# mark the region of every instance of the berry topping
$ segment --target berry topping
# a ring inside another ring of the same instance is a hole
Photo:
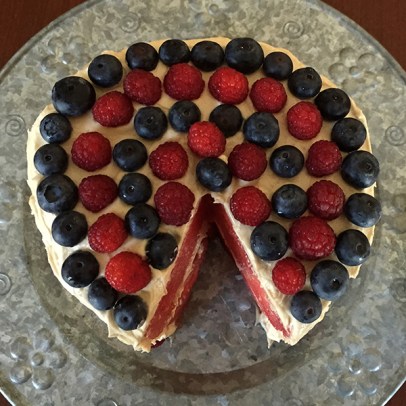
[[[153,267],[160,270],[165,269],[171,265],[175,259],[177,255],[178,251],[178,245],[176,239],[171,235],[167,233],[157,233],[153,238],[148,241],[146,248],[146,253],[148,260],[149,264]]]
[[[317,136],[321,129],[322,125],[322,118],[320,112],[314,104],[310,102],[300,102],[290,108],[287,114],[287,124],[289,133],[298,139],[303,140],[311,139]]]
[[[274,150],[271,155],[269,161],[272,171],[282,178],[291,178],[297,175],[302,169],[304,165],[304,157],[301,151],[295,147],[288,145],[284,145]]]
[[[82,288],[91,284],[97,277],[99,273],[99,264],[93,253],[86,251],[76,251],[64,260],[61,270],[61,276],[66,283],[72,287],[77,288]]]
[[[123,68],[119,59],[112,55],[106,54],[102,54],[93,59],[88,68],[88,75],[91,81],[97,85],[104,88],[110,87],[118,84],[121,80],[123,73]]]
[[[289,242],[293,252],[299,258],[307,260],[314,260],[326,257],[333,252],[336,240],[333,229],[328,224],[325,220],[315,217],[309,216],[297,219],[292,225],[289,231]]]
[[[244,122],[243,131],[245,139],[264,148],[270,148],[274,146],[278,140],[280,133],[279,124],[277,120],[271,113],[265,112],[255,112]]]
[[[116,183],[112,178],[106,175],[99,174],[87,177],[82,180],[79,186],[79,198],[85,208],[92,212],[99,212],[113,202],[117,196],[118,192]]]
[[[150,72],[140,69],[136,69],[129,72],[125,78],[123,86],[125,94],[133,101],[146,105],[152,105],[158,102],[161,97],[162,91],[162,87],[161,80]]]
[[[154,175],[163,180],[173,180],[181,178],[186,173],[188,166],[188,157],[186,152],[182,146],[177,142],[167,142],[159,145],[150,155],[149,160],[149,164]]]
[[[194,65],[199,69],[206,72],[212,71],[216,69],[222,65],[224,58],[224,52],[222,48],[218,43],[212,41],[204,40],[206,41],[201,41],[194,45],[191,52],[191,60]]]
[[[97,100],[92,109],[93,117],[97,122],[106,127],[116,127],[124,125],[130,122],[134,112],[134,109],[131,101],[127,95],[117,91],[112,91],[103,95]]]
[[[309,211],[316,216],[329,221],[339,217],[343,210],[345,199],[344,191],[334,182],[327,180],[320,180],[322,181],[315,182],[307,191]]]
[[[120,247],[123,244],[127,237],[127,233],[124,222],[122,219],[113,213],[109,213],[101,216],[93,223],[88,232],[88,239],[90,247],[95,251],[101,253],[109,253],[114,251]]]
[[[217,192],[222,191],[230,185],[232,180],[232,176],[230,171],[227,165],[224,161],[219,158],[209,158],[211,157],[200,160],[196,167],[196,175],[199,183],[209,190]]]
[[[103,167],[110,163],[112,154],[110,141],[101,134],[97,132],[81,133],[72,145],[71,153],[72,161],[79,167],[90,172],[94,171]]]
[[[40,133],[42,137],[46,142],[51,143],[62,143],[69,139],[72,131],[72,127],[70,121],[66,117],[61,114],[57,113],[50,113],[43,118],[40,123]]]
[[[125,224],[128,231],[131,236],[135,238],[142,239],[146,239],[150,238],[156,234],[159,228],[160,220],[156,211],[153,207],[144,203],[138,203],[128,211],[125,217]]]
[[[245,74],[253,73],[263,64],[264,54],[262,48],[257,41],[251,38],[235,38],[228,43],[225,49],[225,59],[227,64],[231,67]]]
[[[116,144],[113,150],[113,159],[117,166],[123,170],[129,172],[135,171],[141,168],[146,162],[148,158],[146,147],[140,141],[132,139],[125,139]]]
[[[265,194],[259,189],[253,186],[247,186],[239,189],[233,194],[230,200],[230,209],[235,219],[246,225],[252,226],[256,226],[264,222],[269,217],[271,210],[271,206],[269,201]]]
[[[193,152],[202,157],[217,157],[225,151],[226,140],[223,134],[220,130],[214,123],[205,121],[194,123],[190,128],[188,134],[188,146]]]
[[[119,184],[118,188],[118,192],[121,200],[130,205],[134,205],[138,203],[144,203],[151,197],[152,193],[152,185],[148,177],[140,173],[129,173],[124,175]]]
[[[341,175],[345,182],[358,189],[362,189],[371,186],[375,183],[380,171],[379,163],[375,156],[369,152],[365,151],[355,151],[348,154],[343,160],[341,168]]]
[[[281,217],[291,219],[295,219],[300,217],[306,211],[307,207],[307,197],[306,193],[303,189],[296,185],[292,184],[285,184],[276,190],[273,195],[271,199],[273,211]]]
[[[54,174],[59,174],[63,173],[66,169],[68,164],[68,156],[64,149],[57,144],[45,144],[39,148],[36,152],[34,156],[34,165],[38,172],[43,175],[46,176]]]
[[[221,130],[225,137],[229,137],[235,135],[241,128],[243,122],[243,118],[240,111],[236,106],[228,104],[221,104],[214,109],[210,114],[209,121],[215,123],[217,127]]]
[[[329,175],[335,172],[340,168],[342,160],[341,154],[336,144],[330,141],[320,140],[313,143],[308,152],[308,156],[306,162],[306,167],[309,174],[316,177],[320,177],[324,176]]]
[[[265,154],[264,150],[256,145],[249,143],[244,143],[235,146],[229,156],[228,163],[231,173],[240,179],[250,181],[259,178],[265,170],[267,166],[266,154]]]
[[[335,121],[344,118],[349,112],[351,107],[351,103],[350,99],[346,93],[340,89],[334,88],[328,88],[319,93],[315,99],[315,103],[320,111],[324,119],[330,121]]]
[[[371,227],[377,224],[381,218],[382,212],[381,206],[378,200],[372,196],[368,194],[362,193],[355,193],[350,196],[346,202],[344,208],[344,212],[346,216],[352,223],[361,227]]]
[[[55,108],[58,112],[66,116],[79,116],[90,110],[95,102],[96,96],[95,91],[91,83],[80,77],[70,76],[62,79],[56,82],[52,90],[52,101]]]
[[[201,114],[200,110],[196,104],[191,101],[187,100],[183,100],[177,102],[170,108],[168,116],[170,124],[176,131],[181,132],[188,132],[191,125],[201,120]]]
[[[67,247],[72,247],[80,243],[86,236],[88,227],[86,217],[82,214],[78,212],[74,211],[65,211],[57,216],[54,220],[52,224],[52,237],[59,245]]]
[[[212,75],[209,80],[208,87],[211,94],[216,100],[226,104],[238,104],[242,102],[247,98],[249,90],[249,86],[247,78],[241,73],[229,67],[219,67]]]
[[[117,291],[111,287],[111,286],[104,277],[101,277],[92,282],[88,289],[88,301],[95,309],[100,310],[107,310],[113,308],[119,296]]]
[[[181,63],[187,63],[190,59],[190,51],[187,45],[184,41],[177,39],[169,39],[162,43],[159,49],[159,57],[164,64],[170,66]]]
[[[262,78],[256,81],[253,85],[250,92],[250,97],[254,106],[258,111],[263,112],[276,113],[280,111],[285,106],[287,99],[287,95],[285,90],[282,84],[273,78],[268,77],[266,78]]]
[[[136,329],[142,325],[146,320],[148,311],[147,306],[143,300],[139,296],[135,296],[131,295],[122,297],[116,304],[114,308],[114,319],[116,323],[121,329],[126,330],[132,330]]]
[[[266,261],[274,261],[283,257],[288,249],[288,232],[279,224],[272,221],[268,221],[261,224],[254,229],[251,235],[250,242],[252,251],[260,258]]]
[[[126,54],[126,59],[128,66],[132,69],[142,69],[146,71],[151,71],[155,69],[159,61],[159,57],[157,52],[154,47],[147,43],[141,42],[133,44],[127,49]]]
[[[290,309],[292,314],[299,322],[307,324],[312,323],[320,317],[322,310],[322,306],[320,298],[313,292],[304,290],[295,294],[292,298],[291,305]]]
[[[347,270],[343,265],[336,261],[329,260],[325,260],[318,263],[312,270],[310,278],[312,288],[314,292],[322,299],[333,301],[342,296],[346,291],[349,279],[349,275]]]
[[[288,257],[278,261],[272,271],[272,279],[275,285],[280,292],[286,295],[292,295],[300,291],[304,286],[306,279],[306,273],[303,264],[294,258]]]
[[[159,187],[155,194],[154,199],[155,205],[162,222],[169,225],[181,226],[189,221],[193,208],[193,204],[195,199],[194,195],[189,188],[184,185],[177,182],[169,182]]]
[[[37,188],[36,194],[39,206],[45,211],[56,214],[73,209],[76,205],[78,200],[78,189],[72,180],[65,175],[56,174],[54,175],[49,175],[41,181]]]
[[[343,118],[335,123],[331,132],[331,140],[336,143],[340,150],[345,152],[349,152],[354,151],[360,148],[363,144],[366,138],[367,134],[366,128],[362,122],[354,118]]]
[[[367,237],[361,231],[350,229],[339,234],[337,238],[337,242],[335,248],[335,252],[340,262],[346,265],[353,266],[361,265],[368,257],[370,253],[370,244]]]
[[[282,52],[272,52],[266,56],[263,65],[263,70],[266,76],[271,77],[278,80],[284,80],[289,77],[293,70],[293,64],[291,58],[286,54]]]
[[[289,77],[288,80],[288,86],[291,93],[300,99],[306,99],[311,98],[315,96],[319,93],[322,86],[322,81],[320,76],[312,67],[306,67],[295,70]]]
[[[151,140],[160,138],[164,134],[167,129],[168,123],[165,113],[158,107],[144,107],[139,109],[134,119],[134,126],[135,130],[139,136],[145,139]]]

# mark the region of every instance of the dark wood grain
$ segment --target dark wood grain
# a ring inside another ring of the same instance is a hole
[[[355,21],[380,42],[394,57],[405,70],[406,67],[406,0],[396,0],[374,1],[368,0],[328,0],[324,1]],[[77,5],[83,2],[82,0],[41,0],[40,2],[31,0],[0,0],[0,37],[2,43],[0,49],[0,68],[4,66],[25,42],[57,17]],[[406,385],[404,385],[389,402],[388,406],[406,406]],[[0,406],[7,406],[10,404],[0,395]]]

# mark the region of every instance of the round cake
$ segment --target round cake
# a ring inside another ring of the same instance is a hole
[[[361,111],[345,93],[311,67],[305,66],[290,52],[249,38],[210,38],[190,40],[175,39],[133,44],[120,52],[105,51],[82,70],[55,83],[52,92],[52,103],[41,112],[29,133],[27,145],[28,183],[32,193],[29,202],[46,249],[51,268],[63,287],[107,324],[109,337],[115,337],[137,350],[146,351],[175,332],[207,251],[208,233],[215,226],[232,255],[258,307],[257,318],[265,330],[269,344],[280,340],[293,345],[323,319],[332,302],[341,297],[369,254],[375,225],[381,217],[381,206],[373,196],[380,165],[372,154],[366,120]]]

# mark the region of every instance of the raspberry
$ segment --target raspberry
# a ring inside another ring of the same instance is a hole
[[[199,70],[193,66],[186,63],[179,63],[170,67],[164,78],[164,88],[166,93],[173,98],[177,100],[193,100],[199,98],[204,89],[205,83]]]
[[[320,132],[322,125],[322,117],[320,112],[314,104],[310,102],[302,101],[291,107],[287,114],[287,124],[289,133],[299,140],[306,140],[314,138]]]
[[[264,193],[259,189],[253,186],[247,186],[239,189],[233,194],[230,200],[230,208],[233,215],[237,220],[246,225],[252,226],[256,226],[262,223],[269,217],[271,210],[270,202]]]
[[[310,212],[316,216],[326,220],[332,220],[340,216],[343,211],[343,208],[345,200],[345,195],[341,188],[334,182],[326,180],[323,180],[316,182],[307,190],[308,206]]]
[[[114,180],[106,175],[95,175],[83,178],[79,186],[79,198],[85,208],[92,212],[98,212],[106,207],[115,200],[118,194],[118,189]]]
[[[149,160],[149,164],[154,175],[163,180],[172,180],[180,178],[185,174],[188,167],[188,157],[186,152],[180,144],[176,142],[167,142],[160,145],[150,155]]]
[[[114,213],[109,213],[100,216],[96,221],[89,229],[88,234],[88,239],[90,247],[95,251],[101,253],[109,253],[114,251],[120,247],[123,244],[127,237],[127,233],[124,221]]]
[[[253,85],[250,92],[250,97],[254,106],[259,112],[263,112],[276,113],[280,111],[285,106],[287,99],[287,95],[283,85],[278,81],[272,78],[268,77],[257,80]]]
[[[250,181],[259,178],[265,170],[267,166],[266,154],[259,146],[249,143],[244,143],[235,146],[229,156],[228,163],[230,169],[233,175],[243,180]]]
[[[192,211],[195,198],[193,193],[185,186],[177,182],[169,182],[159,187],[155,194],[154,199],[155,205],[162,222],[171,225],[179,226],[188,222]]]
[[[90,172],[101,168],[110,163],[112,155],[110,141],[101,134],[97,132],[89,132],[80,134],[73,144],[71,150],[72,161],[79,167]]]
[[[293,295],[299,291],[303,289],[306,279],[306,273],[303,264],[294,258],[288,257],[278,261],[272,271],[272,279],[275,285],[280,292],[286,295]]]
[[[133,104],[128,96],[118,91],[111,91],[101,96],[95,103],[92,109],[93,117],[97,122],[106,127],[116,127],[124,125],[130,122],[134,112]]]
[[[308,156],[305,164],[309,174],[316,177],[320,177],[331,174],[338,170],[341,167],[342,157],[338,147],[334,142],[323,140],[321,140],[314,143],[310,148],[308,152]]]
[[[311,216],[301,217],[293,223],[289,231],[289,242],[293,252],[299,258],[307,260],[315,260],[326,257],[332,253],[334,249],[336,240],[333,229],[328,224],[325,220]]]
[[[223,103],[228,104],[238,104],[244,101],[248,95],[249,87],[247,78],[241,73],[230,67],[220,67],[211,76],[208,84],[209,90],[213,97]]]
[[[191,125],[188,134],[188,146],[193,152],[202,157],[217,157],[225,151],[226,140],[220,129],[212,122],[202,121],[204,122],[197,122]]]
[[[140,69],[136,69],[129,72],[127,76],[125,77],[123,85],[125,94],[132,100],[141,104],[148,105],[153,105],[161,98],[162,88],[161,80],[150,72]]]

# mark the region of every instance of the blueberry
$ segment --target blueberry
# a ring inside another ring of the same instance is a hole
[[[347,183],[356,188],[361,189],[366,188],[374,184],[379,174],[380,169],[378,160],[376,159],[374,155],[367,151],[355,151],[348,154],[343,160],[341,168],[341,176]]]
[[[153,267],[160,270],[165,269],[171,265],[174,261],[177,255],[178,249],[178,245],[176,240],[171,234],[165,233],[157,233],[153,238],[148,241],[146,248],[146,253],[148,260],[149,264]]]
[[[258,145],[264,148],[269,148],[274,146],[278,140],[280,132],[278,120],[271,113],[267,112],[254,112],[245,122],[243,128],[244,137],[248,141]]]
[[[202,185],[206,188],[212,191],[217,192],[221,191],[226,188],[231,184],[232,179],[232,175],[227,165],[224,161],[219,158],[208,157],[200,160],[196,167],[196,175],[199,182]]]
[[[288,78],[291,74],[293,70],[293,64],[291,58],[286,54],[282,52],[272,52],[266,56],[263,65],[263,70],[266,76],[271,77],[277,80],[284,80]]]
[[[129,172],[135,171],[141,168],[146,162],[148,158],[146,147],[140,141],[131,139],[124,139],[115,145],[113,149],[113,159],[116,164],[123,170]]]
[[[130,69],[134,69],[139,68],[147,71],[151,71],[155,69],[159,61],[159,57],[157,52],[154,47],[147,43],[141,42],[133,44],[127,49],[126,56],[126,60],[128,65]]]
[[[284,218],[293,219],[299,218],[307,209],[307,195],[305,191],[298,186],[293,184],[285,184],[275,191],[273,195],[271,200],[273,209],[275,213]]]
[[[217,127],[221,130],[225,137],[229,137],[235,135],[241,128],[243,122],[243,118],[240,111],[237,106],[226,104],[221,104],[214,109],[210,114],[209,121],[215,123]]]
[[[348,286],[349,276],[347,269],[343,265],[336,261],[330,260],[325,260],[316,264],[311,273],[310,280],[313,291],[322,299],[333,301],[342,296],[345,292]]]
[[[68,163],[68,156],[64,149],[57,144],[45,144],[39,148],[36,152],[34,156],[34,164],[38,172],[45,176],[62,173],[66,170]]]
[[[175,64],[188,62],[190,59],[190,52],[189,48],[185,42],[179,39],[170,39],[161,44],[159,51],[159,57],[164,64],[168,66],[171,66]]]
[[[292,314],[299,322],[309,324],[316,320],[320,317],[322,310],[322,306],[320,298],[313,292],[309,291],[300,291],[292,297],[290,309]]]
[[[352,223],[361,227],[371,227],[377,224],[381,218],[382,212],[381,206],[378,200],[372,196],[368,194],[362,193],[355,193],[350,196],[346,202],[344,206],[344,212],[346,216]]]
[[[74,76],[70,76],[56,82],[52,90],[52,101],[55,108],[61,114],[68,116],[79,116],[91,109],[95,102],[96,98],[95,90],[91,83],[80,77]]]
[[[52,224],[52,237],[59,245],[67,247],[72,247],[78,244],[86,237],[88,228],[86,217],[81,213],[74,211],[67,211],[58,215],[54,220]]]
[[[349,229],[339,234],[336,241],[335,252],[339,261],[346,265],[352,266],[356,266],[362,264],[366,260],[370,253],[370,244],[366,236],[360,231],[352,229]]]
[[[144,203],[138,203],[128,211],[125,217],[125,224],[128,231],[130,235],[136,238],[141,239],[145,239],[150,238],[156,234],[158,230],[160,222],[160,219],[155,209],[151,206]]]
[[[253,73],[262,65],[264,58],[264,54],[262,48],[257,41],[251,38],[235,38],[228,43],[225,49],[225,59],[227,64],[231,67],[245,74]]]
[[[331,140],[336,143],[340,150],[345,152],[349,152],[354,151],[360,148],[363,144],[366,138],[367,134],[366,128],[362,122],[354,118],[343,118],[335,123],[332,130],[331,135]]]
[[[138,135],[143,138],[151,140],[160,138],[164,134],[167,129],[168,123],[165,113],[158,107],[144,107],[139,109],[137,113],[134,118],[134,127]]]
[[[100,310],[107,310],[113,308],[119,296],[117,291],[113,288],[111,286],[105,278],[103,277],[97,279],[92,282],[88,289],[88,298],[89,302],[95,309]]]
[[[44,211],[57,214],[74,208],[78,201],[78,190],[75,184],[68,176],[59,174],[50,175],[43,179],[38,186],[36,192],[39,205]]]
[[[70,121],[66,117],[61,114],[57,113],[50,113],[43,118],[40,123],[40,133],[44,140],[49,143],[62,143],[69,139],[72,131],[72,127]]]
[[[97,277],[99,273],[99,264],[93,253],[86,251],[76,251],[65,259],[61,271],[61,276],[66,283],[72,287],[77,288],[82,288],[91,284]]]
[[[90,64],[88,68],[88,75],[91,81],[97,85],[104,88],[113,86],[119,83],[122,78],[123,72],[123,68],[119,59],[112,55],[107,54],[103,54],[94,58]]]
[[[288,248],[288,232],[279,224],[272,221],[267,221],[254,228],[250,238],[251,248],[258,257],[266,261],[277,260],[284,256]]]
[[[168,117],[171,125],[176,131],[181,132],[187,132],[192,124],[201,120],[201,113],[199,108],[194,102],[186,100],[182,100],[177,102],[173,104],[169,111]]]
[[[152,185],[149,179],[145,175],[138,173],[130,173],[123,176],[118,186],[118,192],[121,199],[127,204],[134,205],[138,203],[144,203],[151,197],[152,193]]]
[[[328,121],[334,121],[339,120],[343,118],[349,113],[351,106],[351,102],[349,97],[343,90],[335,88],[326,89],[319,93],[315,99],[315,103],[319,110],[323,118]]]
[[[224,52],[222,48],[218,43],[212,41],[204,40],[206,41],[201,41],[194,45],[191,52],[191,60],[194,65],[199,69],[206,72],[213,71],[222,65],[224,58]]]
[[[295,147],[288,145],[284,145],[274,150],[271,155],[270,160],[270,166],[273,171],[279,176],[283,178],[291,178],[297,175],[302,169],[304,165],[304,157],[301,151]]]
[[[289,77],[288,80],[288,87],[292,94],[300,99],[307,99],[311,98],[315,96],[319,93],[322,86],[322,81],[320,76],[312,67],[306,67],[295,70]]]
[[[146,304],[141,297],[134,295],[128,295],[123,297],[115,304],[114,309],[114,318],[116,323],[121,329],[126,330],[132,330],[136,329],[142,325],[145,321],[147,317],[148,309]]]

